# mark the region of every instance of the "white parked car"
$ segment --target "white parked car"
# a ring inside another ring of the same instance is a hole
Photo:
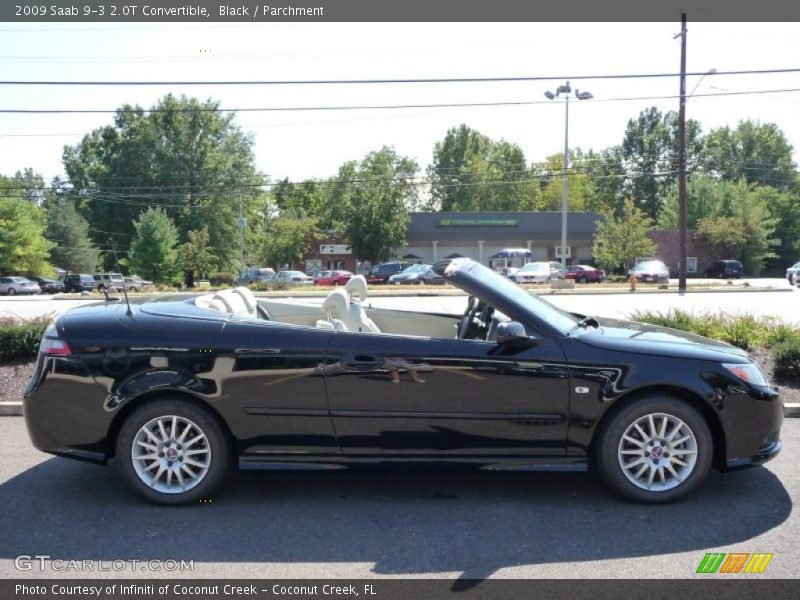
[[[549,262],[533,262],[525,265],[509,277],[517,283],[548,283],[557,276],[553,271]]]
[[[313,285],[313,278],[300,271],[279,271],[269,282],[275,284],[283,283],[288,286],[309,285]]]
[[[658,260],[647,260],[639,263],[634,270],[634,275],[637,281],[642,282],[669,282],[669,270],[663,262]]]

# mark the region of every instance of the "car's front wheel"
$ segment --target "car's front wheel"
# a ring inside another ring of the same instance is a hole
[[[585,276],[581,276],[578,280],[579,283],[584,284],[588,283],[588,278]]]
[[[134,491],[146,499],[159,504],[174,505],[194,503],[211,496],[231,470],[232,458],[230,444],[221,426],[207,410],[185,399],[166,397],[146,403],[129,415],[120,429],[116,445],[116,460],[121,476]]]
[[[652,393],[622,405],[600,429],[592,457],[595,470],[612,489],[630,499],[648,503],[661,503],[675,500],[695,491],[707,476],[712,462],[713,446],[710,430],[702,415],[692,406],[680,398],[666,394]]]
[[[16,293],[16,292],[15,288],[11,287],[8,290],[8,295],[15,295]]]

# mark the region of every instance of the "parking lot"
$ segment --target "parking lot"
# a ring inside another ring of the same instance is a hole
[[[662,506],[643,506],[619,500],[586,473],[515,473],[420,470],[374,470],[323,472],[255,472],[233,475],[222,494],[208,503],[182,508],[159,508],[139,501],[120,485],[113,469],[50,457],[32,448],[21,417],[3,417],[0,426],[0,578],[79,577],[87,574],[79,571],[17,571],[13,559],[20,554],[45,554],[60,560],[194,560],[194,572],[110,571],[93,573],[89,576],[291,578],[427,577],[482,578],[494,577],[691,578],[706,552],[769,552],[775,555],[762,577],[795,577],[800,521],[792,507],[800,497],[800,479],[795,458],[800,450],[800,420],[785,421],[783,454],[766,466],[724,476],[713,472],[704,489],[684,502]]]

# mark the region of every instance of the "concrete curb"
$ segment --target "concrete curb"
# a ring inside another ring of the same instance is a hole
[[[800,403],[784,403],[784,418],[800,418]]]
[[[0,416],[21,416],[23,413],[23,406],[21,401],[13,401],[11,402],[0,402]]]

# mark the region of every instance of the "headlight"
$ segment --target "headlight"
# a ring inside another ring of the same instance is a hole
[[[722,366],[737,377],[752,385],[763,386],[767,386],[769,385],[766,378],[757,365],[750,363],[737,364],[723,364]]]

